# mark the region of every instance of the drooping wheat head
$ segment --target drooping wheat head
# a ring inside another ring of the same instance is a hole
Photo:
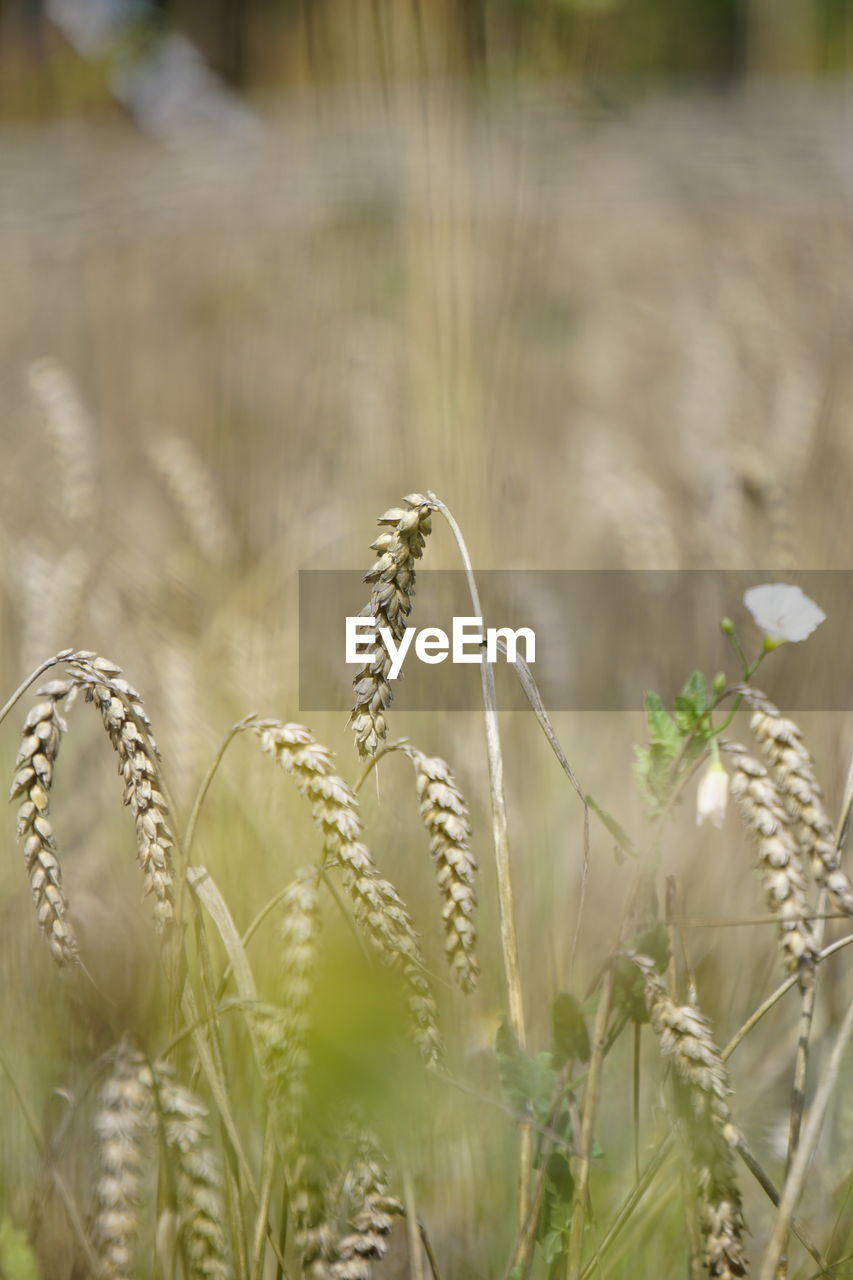
[[[802,852],[789,824],[788,818],[775,782],[761,763],[749,755],[741,744],[728,744],[727,749],[733,762],[732,795],[736,800],[745,825],[756,843],[760,868],[769,908],[779,923],[781,948],[788,969],[798,974],[801,984],[808,982],[813,972],[818,950],[813,927],[808,917],[814,913],[807,898]]]
[[[359,1136],[354,1158],[344,1182],[344,1193],[353,1207],[350,1214],[351,1231],[336,1242],[336,1259],[331,1268],[333,1280],[370,1280],[372,1273],[372,1261],[381,1260],[387,1252],[388,1237],[393,1227],[394,1218],[403,1214],[403,1206],[399,1200],[388,1193],[387,1178],[375,1139],[363,1130]]]
[[[781,715],[778,708],[761,692],[753,688],[743,687],[743,695],[753,709],[750,725],[775,781],[786,812],[801,847],[810,860],[815,880],[820,887],[826,887],[837,909],[853,916],[853,886],[841,866],[834,830],[826,810],[823,794],[816,778],[813,760],[804,743],[801,731],[794,721]]]
[[[26,715],[10,796],[20,801],[16,828],[22,845],[40,926],[60,967],[77,958],[78,942],[67,916],[68,906],[63,888],[59,858],[50,817],[50,793],[61,736],[67,727],[57,708],[63,701],[70,702],[80,689],[97,706],[117,754],[124,783],[124,803],[130,806],[135,820],[138,856],[147,890],[155,899],[155,925],[162,932],[173,919],[174,901],[171,847],[173,843],[166,802],[160,789],[158,756],[150,725],[138,693],[122,678],[120,667],[86,650],[61,655],[66,667],[66,677],[46,683],[37,690],[38,701]]]
[[[391,658],[378,630],[387,627],[397,644],[403,635],[412,606],[415,582],[415,561],[422,556],[426,538],[431,530],[431,516],[435,506],[423,494],[411,493],[404,498],[405,508],[393,508],[383,514],[377,522],[386,528],[372,545],[379,557],[364,578],[372,587],[366,614],[376,619],[373,637],[374,660],[357,673],[353,681],[355,700],[351,722],[360,756],[373,755],[387,736],[385,713],[393,697],[389,676]]]
[[[704,1260],[709,1276],[727,1280],[746,1275],[747,1267],[743,1240],[745,1229],[740,1192],[735,1174],[734,1153],[741,1138],[732,1118],[728,1102],[731,1091],[726,1070],[712,1036],[707,1019],[692,1005],[677,1005],[668,993],[652,959],[635,953],[632,958],[644,974],[646,1007],[663,1055],[673,1063],[677,1108],[691,1162],[699,1204]]]
[[[61,967],[72,963],[78,957],[78,941],[67,916],[68,911],[57,847],[50,818],[50,797],[54,768],[63,733],[67,726],[57,709],[73,688],[72,680],[52,680],[37,690],[39,701],[29,710],[24,721],[22,742],[17,757],[9,798],[20,801],[17,817],[17,833],[24,854],[39,925],[47,940],[54,958]]]
[[[154,898],[154,920],[158,931],[163,932],[174,919],[174,877],[171,851],[174,845],[167,804],[161,790],[158,752],[149,721],[139,694],[122,677],[120,668],[106,659],[88,654],[79,654],[67,664],[69,676],[98,710],[119,760],[119,770],[124,782],[123,802],[130,808],[135,821],[138,860],[143,873],[147,893]]]
[[[477,935],[474,920],[477,903],[475,880],[477,865],[470,848],[471,833],[468,808],[450,766],[441,758],[428,756],[406,743],[402,749],[412,762],[415,772],[421,815],[430,839],[430,849],[435,866],[438,885],[444,902],[442,914],[445,934],[445,946],[451,973],[465,992],[474,991],[480,970],[476,958]]]
[[[414,1025],[414,1036],[427,1063],[435,1062],[441,1054],[441,1041],[437,1026],[436,1009],[427,978],[419,940],[407,908],[393,885],[380,873],[364,840],[357,798],[347,783],[334,772],[333,754],[318,742],[304,725],[257,718],[246,724],[258,734],[263,749],[293,778],[299,791],[311,801],[313,818],[322,833],[326,860],[340,868],[344,885],[351,898],[356,918],[383,959],[400,964],[406,984],[409,1005]]]
[[[104,1276],[111,1280],[130,1280],[137,1275],[141,1209],[151,1157],[152,1077],[147,1060],[123,1041],[114,1052],[111,1070],[99,1092],[94,1123],[100,1166],[100,1175],[96,1190],[95,1244]]]

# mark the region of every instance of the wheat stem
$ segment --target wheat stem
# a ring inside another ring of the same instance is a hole
[[[501,941],[511,1026],[521,1048],[526,1046],[524,1007],[511,871],[511,862],[503,776],[503,762],[493,665],[483,660],[480,665],[489,774],[493,840],[499,897]],[[462,531],[451,511],[433,492],[427,495],[446,520],[455,538],[466,577],[474,616],[484,617],[472,564]],[[519,1222],[523,1224],[528,1215],[532,1158],[532,1131],[523,1121],[520,1127],[519,1175]]]
[[[608,963],[603,979],[593,1032],[587,1082],[585,1088],[581,1123],[580,1152],[575,1165],[575,1186],[566,1274],[568,1280],[578,1280],[581,1269],[584,1227],[586,1216],[592,1146],[607,1038],[607,1034],[615,977],[613,963]]]
[[[809,1167],[848,1045],[853,1037],[853,1003],[846,1013],[819,1085],[795,1156],[785,1181],[776,1222],[762,1261],[758,1280],[774,1280]]]

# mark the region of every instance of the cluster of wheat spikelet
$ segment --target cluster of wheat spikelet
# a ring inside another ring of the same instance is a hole
[[[95,1237],[101,1271],[106,1280],[129,1280],[138,1273],[138,1247],[140,1219],[155,1138],[160,1137],[173,1169],[179,1243],[189,1280],[226,1280],[233,1274],[224,1227],[224,1211],[219,1168],[210,1143],[206,1109],[191,1091],[176,1081],[172,1068],[165,1062],[150,1064],[140,1052],[123,1041],[112,1056],[111,1071],[100,1089],[95,1118],[101,1173],[98,1183]]]
[[[40,926],[59,965],[66,965],[78,957],[78,942],[69,919],[56,843],[50,818],[50,791],[62,734],[67,728],[58,708],[81,690],[99,711],[119,761],[119,769],[124,782],[124,803],[129,806],[135,819],[137,851],[147,893],[153,897],[155,923],[162,932],[172,920],[175,913],[171,848],[174,843],[166,802],[160,788],[157,747],[140,696],[122,677],[119,666],[88,651],[66,652],[60,656],[66,667],[64,678],[47,682],[36,693],[38,700],[26,716],[10,797],[19,800],[17,830],[23,849]]]
[[[779,793],[767,770],[739,744],[730,744],[728,749],[733,762],[732,793],[737,802],[745,824],[755,840],[769,907],[779,923],[782,950],[787,968],[798,973],[802,982],[808,981],[816,960],[818,948],[813,929],[808,917],[814,913],[809,903],[801,850],[791,831]]]
[[[680,1114],[700,1204],[700,1224],[703,1238],[704,1262],[710,1276],[728,1280],[748,1274],[743,1242],[745,1230],[740,1193],[735,1175],[733,1154],[741,1138],[733,1122],[727,1099],[731,1091],[723,1061],[710,1033],[708,1022],[694,1006],[675,1004],[650,958],[635,954],[631,957],[643,973],[647,1010],[663,1055],[673,1063]]]
[[[826,888],[838,910],[853,916],[853,885],[841,867],[834,829],[826,811],[823,793],[816,779],[813,761],[804,743],[801,731],[794,721],[781,715],[779,709],[758,689],[743,687],[743,696],[753,709],[750,724],[778,789],[788,820],[803,852],[810,860],[817,886]]]
[[[402,638],[412,606],[415,580],[415,561],[422,556],[426,537],[431,531],[431,515],[435,508],[433,503],[421,493],[411,493],[404,498],[405,508],[392,508],[379,518],[378,523],[387,528],[371,546],[378,554],[378,559],[364,577],[373,587],[366,613],[377,620],[373,638],[375,659],[356,674],[353,683],[356,698],[350,721],[361,756],[374,755],[387,736],[385,713],[393,697],[388,677],[392,660],[379,634],[379,628],[387,627],[397,643]]]
[[[403,1214],[403,1207],[399,1200],[388,1193],[386,1176],[375,1140],[364,1130],[358,1136],[355,1154],[344,1183],[344,1193],[355,1207],[350,1220],[351,1231],[337,1241],[336,1258],[331,1267],[332,1280],[370,1280],[372,1272],[371,1262],[383,1258],[387,1250],[387,1239],[393,1227],[394,1218]]]
[[[347,783],[335,773],[332,753],[317,742],[305,726],[268,719],[256,719],[247,723],[260,737],[262,748],[293,778],[299,791],[311,801],[313,818],[323,834],[324,850],[327,860],[340,868],[346,889],[352,901],[356,918],[382,957],[400,965],[406,982],[415,1038],[427,1063],[437,1061],[442,1051],[436,1013],[418,937],[407,908],[392,884],[381,875],[363,838],[357,797]]]
[[[477,903],[475,881],[477,865],[470,848],[471,832],[467,805],[449,765],[439,757],[429,757],[409,744],[400,747],[413,763],[422,819],[429,837],[438,886],[444,900],[442,915],[445,933],[445,946],[451,973],[465,992],[472,992],[477,984],[479,969],[476,957],[477,936],[474,921]]]

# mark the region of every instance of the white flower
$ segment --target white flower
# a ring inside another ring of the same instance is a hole
[[[772,640],[798,642],[806,639],[826,618],[824,611],[797,586],[785,584],[767,584],[747,589],[743,600],[758,627]]]
[[[729,776],[719,760],[712,760],[701,778],[697,794],[697,825],[702,825],[707,818],[713,826],[718,828],[722,826],[726,814],[729,785]]]

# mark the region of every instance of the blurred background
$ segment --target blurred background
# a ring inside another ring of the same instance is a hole
[[[2,0],[0,10],[0,668],[4,698],[37,663],[64,645],[96,649],[118,662],[145,697],[181,814],[230,723],[250,711],[298,720],[297,571],[369,567],[376,517],[412,490],[434,489],[457,514],[478,568],[850,568],[853,531],[853,96],[853,4],[840,0],[317,0]],[[93,969],[112,1003],[59,988],[39,945],[10,810],[1,833],[2,1034],[48,1130],[66,1081],[128,1028],[145,1032],[148,935],[111,753],[93,716],[77,706],[57,776],[55,810],[68,888]],[[583,815],[532,716],[506,715],[507,781],[531,1044],[546,1047],[549,1004],[559,989],[587,992],[621,911],[622,874],[608,833],[597,827],[575,962],[571,960],[581,881]],[[492,1106],[458,1091],[417,1128],[415,1177],[448,1277],[490,1276],[509,1243],[512,1127],[497,1133]],[[241,927],[316,849],[310,822],[247,744],[236,744],[213,793],[198,844]],[[456,1069],[485,1096],[498,1093],[487,1050],[503,1007],[481,722],[465,713],[400,715],[391,729],[451,761],[471,802],[482,882],[483,990],[470,1002],[444,993]],[[691,795],[663,841],[664,872],[679,876],[687,916],[722,919],[762,912],[734,816],[722,835],[695,831]],[[778,980],[772,929],[746,927],[687,931],[701,1001],[724,1041]],[[777,1010],[733,1064],[737,1119],[777,1176],[796,1020],[793,1005]],[[5,1080],[0,1080],[0,1206],[35,1239],[43,1275],[59,1280],[74,1273],[58,1208],[31,1214],[43,1184],[31,1136]],[[630,776],[631,746],[645,731],[638,715],[555,715],[555,723],[584,786],[635,833],[643,824]],[[369,835],[381,866],[418,905],[435,895],[409,780],[390,761],[364,799]],[[826,1242],[832,1223],[848,1222],[853,1101],[848,1087],[808,1196]],[[614,1067],[593,1197],[603,1220],[629,1182],[627,1051]],[[677,1197],[662,1200],[612,1258],[610,1275],[683,1275],[661,1220],[680,1230]],[[853,742],[848,715],[803,718],[831,805],[838,806]],[[821,990],[815,1062],[850,993],[843,955]],[[343,714],[310,716],[350,780],[359,769]],[[438,525],[426,552],[431,568],[457,567],[451,536]],[[415,914],[436,964],[442,948],[437,904]],[[10,777],[22,707],[2,726],[0,761]],[[770,1218],[750,1187],[747,1209],[758,1249]],[[678,633],[670,640],[689,674],[691,653]]]

